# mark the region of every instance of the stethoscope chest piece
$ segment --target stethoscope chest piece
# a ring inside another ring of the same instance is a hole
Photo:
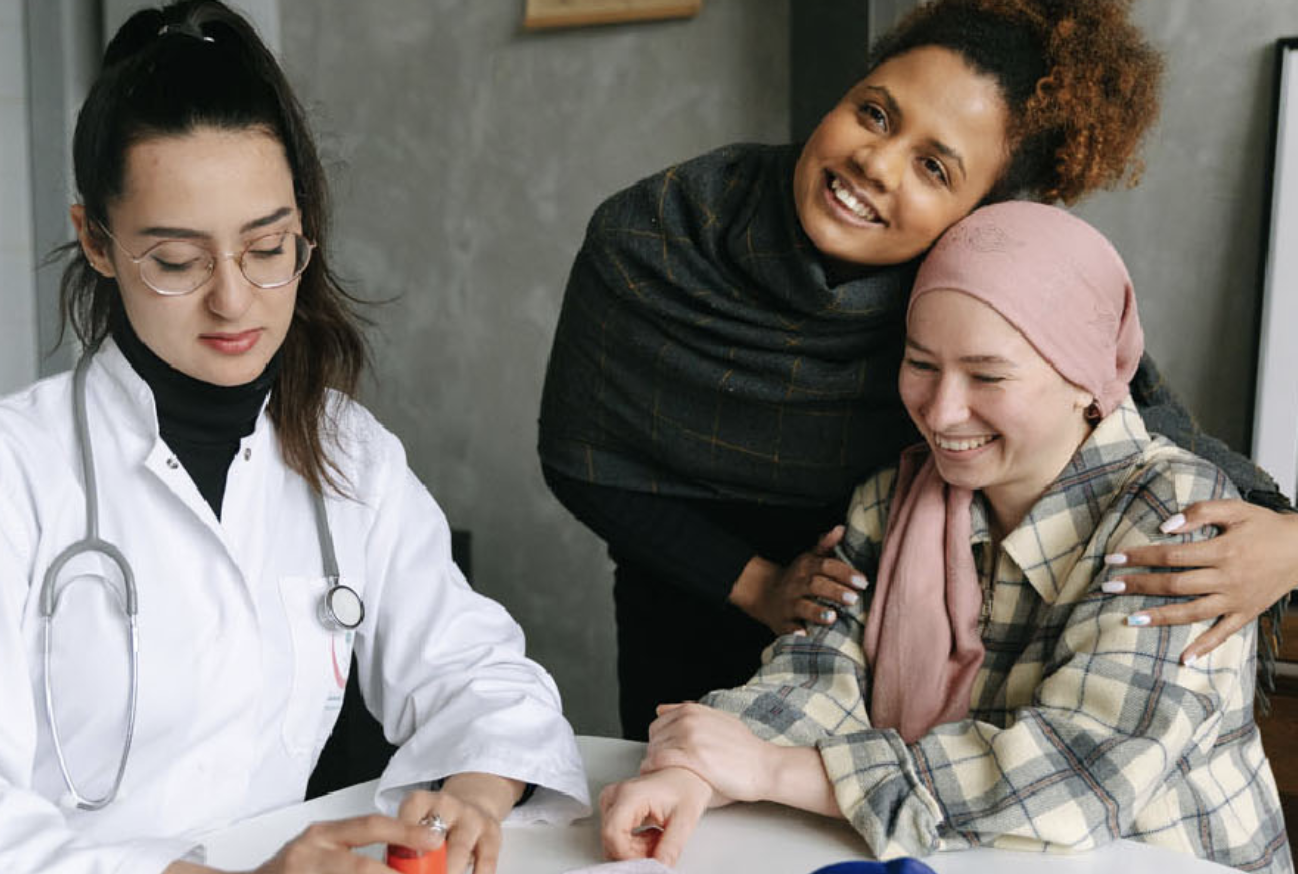
[[[353,589],[338,582],[336,578],[332,578],[330,587],[322,597],[318,609],[319,619],[324,626],[331,630],[343,630],[350,631],[356,629],[364,619],[364,605],[358,593]]]
[[[327,511],[323,494],[319,491],[313,491],[313,500],[324,575],[330,586],[322,597],[318,609],[318,616],[324,627],[332,631],[353,631],[363,622],[365,610],[361,597],[355,590],[341,583],[338,563],[327,519]]]

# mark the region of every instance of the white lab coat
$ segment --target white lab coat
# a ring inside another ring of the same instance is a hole
[[[522,632],[500,605],[471,591],[450,558],[449,530],[440,509],[407,467],[401,443],[357,404],[340,400],[341,459],[357,501],[330,496],[327,505],[341,576],[363,596],[367,616],[355,635],[326,631],[315,610],[326,585],[308,486],[281,460],[272,425],[264,411],[231,465],[219,522],[159,435],[152,394],[112,342],[107,340],[87,373],[88,412],[99,486],[101,537],[119,546],[133,565],[139,600],[139,699],[135,739],[119,798],[102,812],[69,811],[44,711],[39,591],[46,569],[59,551],[85,535],[85,495],[72,422],[71,374],[47,379],[0,402],[0,870],[8,874],[151,874],[194,849],[193,835],[250,815],[298,801],[337,713],[353,643],[358,657],[360,688],[399,749],[381,778],[379,806],[392,812],[407,787],[461,771],[484,771],[538,784],[540,790],[514,817],[563,821],[589,812],[583,768],[553,680],[525,656]],[[55,624],[51,676],[62,744],[82,794],[100,795],[110,784],[119,760],[126,711],[128,664],[124,618],[109,588],[83,578],[86,573],[118,579],[105,562],[86,557],[69,565]]]

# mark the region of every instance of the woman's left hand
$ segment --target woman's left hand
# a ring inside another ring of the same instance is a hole
[[[501,846],[501,823],[523,791],[521,783],[494,775],[481,773],[463,773],[448,778],[440,792],[418,791],[409,793],[401,804],[398,817],[403,822],[418,823],[439,815],[447,827],[447,874],[460,874],[466,870],[472,857],[475,874],[494,874]]]
[[[671,768],[607,785],[600,794],[601,834],[605,854],[609,859],[622,860],[651,857],[669,866],[675,865],[689,838],[707,808],[725,803],[705,780],[685,769]]]
[[[1189,543],[1147,545],[1126,550],[1124,566],[1160,568],[1154,572],[1114,578],[1125,583],[1124,592],[1170,596],[1197,596],[1192,600],[1146,610],[1150,625],[1188,624],[1220,616],[1215,625],[1192,642],[1181,655],[1182,662],[1204,656],[1298,585],[1298,514],[1280,513],[1239,500],[1201,501],[1188,508],[1181,519],[1174,515],[1161,527],[1165,534],[1188,532],[1206,525],[1217,525],[1222,531],[1216,538]]]
[[[642,775],[673,767],[685,768],[695,773],[728,799],[740,801],[758,801],[771,797],[767,783],[775,769],[768,763],[775,746],[755,736],[743,722],[733,715],[696,703],[658,705],[658,718],[650,725],[648,746],[640,768]]]

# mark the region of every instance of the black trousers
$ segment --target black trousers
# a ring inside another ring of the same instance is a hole
[[[743,685],[759,667],[761,651],[775,638],[771,630],[730,605],[702,600],[672,582],[632,565],[619,564],[615,570],[614,597],[617,622],[619,709],[624,738],[645,741],[658,704],[697,700],[710,690]]]

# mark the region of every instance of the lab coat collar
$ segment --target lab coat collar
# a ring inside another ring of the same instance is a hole
[[[190,511],[194,513],[221,543],[233,559],[242,553],[187,474],[181,475],[174,453],[161,438],[154,396],[148,385],[131,365],[111,337],[106,339],[96,354],[93,364],[102,367],[107,380],[97,379],[94,366],[88,375],[87,390],[91,406],[101,401],[111,412],[110,417],[122,458],[151,471]],[[252,433],[242,439],[236,463],[248,449],[251,457],[259,459],[274,448],[269,445],[274,434],[267,412],[268,397],[263,403]]]
[[[106,337],[95,356],[95,363],[103,368],[115,389],[120,393],[120,405],[111,398],[106,399],[110,406],[120,411],[119,421],[146,443],[147,447],[142,454],[141,459],[161,443],[156,402],[150,387],[131,365],[111,336]],[[268,426],[267,406],[269,402],[269,392],[262,402],[253,432],[244,440],[245,444]],[[93,379],[94,367],[89,377]]]
[[[93,364],[102,368],[108,378],[107,389],[118,396],[106,395],[103,400],[115,412],[114,421],[119,429],[128,431],[150,446],[157,441],[159,432],[155,402],[152,393],[147,384],[133,369],[113,339],[109,336],[103,342],[96,354]],[[96,395],[95,369],[93,365],[87,377],[87,395]]]

